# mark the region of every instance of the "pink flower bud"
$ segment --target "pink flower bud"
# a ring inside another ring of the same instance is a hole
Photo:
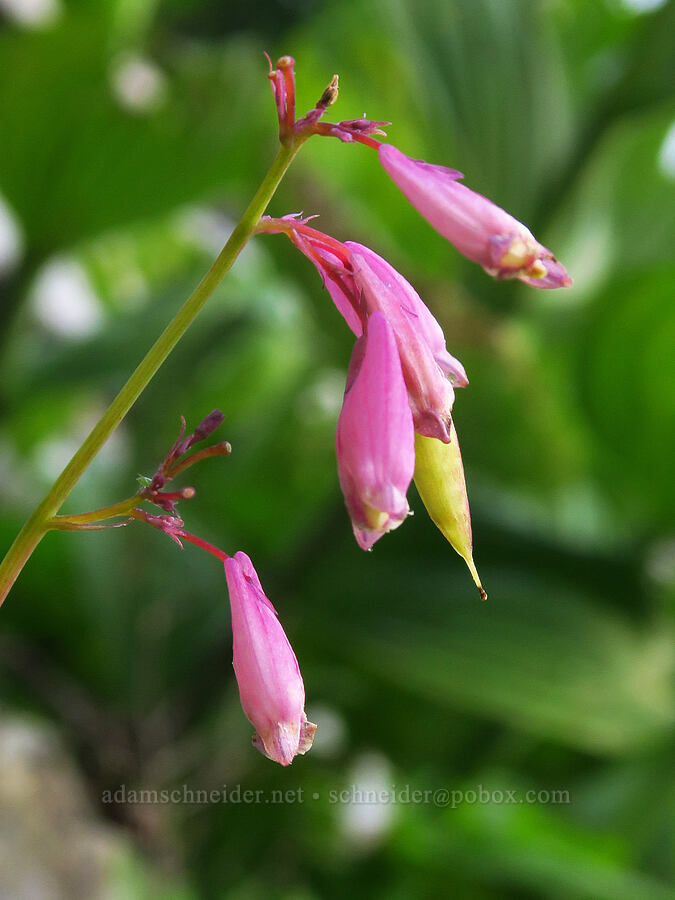
[[[230,599],[233,636],[233,663],[243,709],[256,731],[253,740],[254,745],[261,753],[285,766],[290,765],[297,754],[303,754],[311,747],[316,726],[308,722],[304,711],[305,691],[297,660],[273,607],[264,593],[257,575],[248,556],[241,551],[226,560],[224,564]]]
[[[378,152],[382,165],[413,206],[466,257],[478,263],[491,275],[499,279],[517,278],[534,287],[543,288],[569,287],[572,282],[564,267],[556,260],[551,252],[537,241],[526,226],[485,197],[469,189],[457,180],[463,177],[460,172],[407,157],[392,145],[381,144]]]
[[[338,423],[336,441],[339,479],[359,547],[368,550],[385,533],[399,526],[409,513],[406,495],[414,470],[414,427],[394,334],[383,313],[376,310],[368,319],[367,331],[355,344],[343,406]]]

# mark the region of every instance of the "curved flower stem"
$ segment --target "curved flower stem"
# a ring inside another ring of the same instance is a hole
[[[53,527],[50,521],[56,514],[78,480],[150,381],[219,284],[254,231],[257,224],[299,148],[308,136],[302,136],[288,146],[281,146],[273,163],[255,195],[212,267],[151,348],[25,524],[0,565],[0,606],[26,562],[45,533]]]
[[[214,545],[194,535],[183,530],[178,530],[174,533],[180,538],[188,541],[205,550],[223,562],[230,558],[229,555],[222,551]]]
[[[313,246],[321,247],[331,253],[345,265],[349,267],[350,257],[350,252],[343,243],[327,234],[307,225],[305,221],[294,220],[290,217],[281,218],[263,217],[256,227],[256,234],[268,234],[284,233],[289,239],[293,240],[293,234],[300,234],[311,239]]]

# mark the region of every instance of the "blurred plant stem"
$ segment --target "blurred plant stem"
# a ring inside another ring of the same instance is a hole
[[[144,496],[139,493],[118,503],[100,509],[85,513],[71,515],[55,516],[49,519],[46,523],[47,529],[66,530],[84,530],[88,528],[103,528],[112,526],[94,524],[110,518],[122,516],[129,516],[133,508],[143,502]]]
[[[78,480],[143,391],[217,287],[255,230],[257,224],[304,139],[300,138],[288,146],[281,146],[275,159],[254,197],[217,258],[200,283],[151,348],[25,524],[0,565],[0,606],[4,600],[26,562],[46,532],[55,526],[52,520]]]

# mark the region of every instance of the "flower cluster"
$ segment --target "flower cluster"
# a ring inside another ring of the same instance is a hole
[[[306,220],[293,215],[278,219],[264,218],[258,227],[261,233],[283,233],[314,263],[334,303],[357,338],[349,365],[344,401],[337,425],[336,444],[339,479],[357,542],[362,549],[369,551],[380,537],[399,526],[410,513],[406,495],[413,477],[431,518],[468,565],[480,592],[484,593],[473,562],[471,526],[460,452],[452,418],[455,389],[469,385],[463,365],[448,352],[442,328],[409,282],[380,256],[361,244],[349,241],[342,243],[308,225]]]
[[[334,303],[356,337],[336,432],[338,477],[358,546],[368,551],[386,533],[398,527],[410,513],[406,494],[413,479],[430,517],[467,564],[482,598],[486,598],[473,559],[471,522],[461,454],[452,415],[455,389],[469,385],[463,365],[447,351],[444,331],[412,286],[387,262],[363,244],[338,241],[308,225],[308,220],[294,214],[280,219],[262,218],[257,229],[262,233],[284,233],[316,267]],[[376,138],[387,123],[362,119],[331,123],[319,121],[338,96],[338,77],[334,76],[314,108],[296,121],[294,59],[286,55],[270,71],[282,143],[289,145],[316,134],[364,144],[377,151],[381,165],[415,208],[464,255],[497,279],[516,278],[539,289],[570,286],[568,272],[525,226],[488,199],[461,184],[459,172],[412,159]],[[311,746],[316,727],[304,715],[305,692],[296,657],[247,555],[239,551],[232,558],[185,531],[169,506],[170,515],[154,517],[154,523],[176,540],[187,539],[223,559],[231,603],[234,667],[244,711],[256,729],[253,745],[270,758],[286,766]],[[160,487],[161,469],[149,489]],[[182,434],[174,451],[184,453]]]
[[[473,561],[471,522],[461,455],[452,416],[455,388],[467,386],[468,380],[461,363],[448,352],[442,328],[411,285],[387,262],[367,247],[348,241],[343,243],[307,225],[309,220],[291,214],[280,219],[262,218],[257,231],[264,233],[284,233],[316,267],[334,303],[357,338],[351,357],[343,405],[337,425],[336,444],[339,479],[358,545],[368,551],[381,536],[399,526],[410,512],[406,496],[412,478],[433,521],[467,564],[483,599],[485,595]],[[549,250],[537,241],[528,228],[487,198],[460,184],[461,172],[410,158],[377,138],[386,123],[366,119],[327,123],[319,120],[338,95],[335,75],[316,107],[299,120],[294,120],[294,60],[284,56],[270,74],[279,116],[281,139],[300,141],[312,134],[336,137],[345,142],[359,142],[377,151],[381,165],[415,208],[466,257],[480,264],[488,274],[498,279],[517,278],[531,286],[546,289],[570,286],[571,278]]]
[[[466,563],[483,599],[486,595],[474,565],[470,514],[461,455],[452,413],[456,389],[469,385],[463,365],[448,352],[442,327],[407,280],[380,256],[358,242],[342,242],[312,227],[300,215],[261,218],[256,232],[285,234],[314,265],[334,303],[355,337],[342,408],[335,433],[339,480],[358,546],[368,551],[386,533],[398,527],[410,513],[407,496],[412,479],[431,518]],[[152,478],[141,478],[135,496],[112,506],[86,514],[53,517],[51,526],[73,531],[117,526],[95,523],[124,515],[154,527],[182,546],[187,540],[223,562],[229,592],[233,635],[233,663],[243,709],[255,729],[253,743],[264,755],[285,766],[310,748],[316,728],[305,715],[305,688],[296,657],[248,556],[240,551],[231,556],[186,530],[175,504],[195,496],[193,487],[167,491],[167,483],[198,461],[231,453],[227,441],[195,450],[221,423],[224,416],[216,409],[187,437],[184,419],[178,438]],[[296,121],[294,60],[285,55],[268,72],[275,96],[281,144],[292,150],[313,134],[374,148],[382,166],[415,208],[460,251],[496,279],[517,278],[536,288],[566,287],[572,282],[564,268],[524,225],[487,199],[460,183],[461,173],[411,158],[378,139],[387,123],[363,119],[326,123],[321,118],[338,97],[338,79],[335,75],[313,109]],[[161,511],[152,513],[140,505],[148,501]]]

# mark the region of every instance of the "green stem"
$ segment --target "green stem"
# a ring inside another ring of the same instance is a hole
[[[142,503],[144,498],[140,493],[110,506],[89,512],[71,515],[55,516],[49,519],[46,524],[49,529],[56,529],[69,530],[69,526],[74,526],[98,522],[110,518],[121,516],[128,516],[132,509]]]
[[[254,231],[257,224],[304,139],[303,137],[290,146],[282,146],[257,192],[212,267],[151,348],[25,524],[0,565],[0,606],[4,600],[26,562],[44,535],[52,526],[49,521],[54,517],[78,480],[127,413],[219,284]]]

